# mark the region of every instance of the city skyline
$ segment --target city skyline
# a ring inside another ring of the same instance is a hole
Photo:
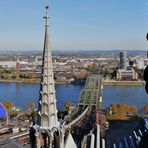
[[[127,45],[128,48],[133,45],[131,32],[135,33],[137,28],[142,25],[137,18],[137,11],[132,8],[133,15],[128,11],[131,7],[126,8],[125,14],[115,14],[119,8],[115,5],[109,5],[108,12],[105,12],[104,15],[100,14],[101,20],[96,20],[97,16],[95,10],[92,18],[90,14],[80,13],[82,10],[87,11],[86,6],[92,6],[89,2],[85,5],[85,9],[79,5],[75,6],[80,2],[70,2],[71,7],[65,7],[65,10],[61,13],[61,9],[58,14],[52,12],[51,16],[55,16],[55,25],[52,21],[49,25],[49,6],[45,5],[44,19],[43,25],[44,29],[42,48],[42,55],[38,54],[40,52],[27,51],[9,52],[5,51],[0,52],[0,83],[1,92],[0,95],[0,126],[0,147],[26,147],[39,148],[43,147],[50,148],[76,148],[80,147],[103,148],[120,147],[147,148],[148,143],[146,139],[148,138],[148,112],[147,95],[144,88],[147,89],[146,77],[147,73],[145,68],[148,64],[148,56],[146,50],[128,50],[128,56],[126,51],[116,52],[116,50],[104,51],[93,55],[93,50],[87,51],[81,50],[79,54],[73,50],[66,51],[67,55],[64,54],[52,56],[52,51],[56,46],[55,42],[61,48],[68,49],[68,45],[71,49],[81,46],[81,49],[91,47],[95,48],[101,47],[97,39],[98,32],[96,24],[103,23],[101,28],[105,28],[109,26],[118,30],[116,33],[111,30],[113,37],[110,42],[116,39],[115,46]],[[35,31],[40,23],[35,19],[40,9],[33,9],[33,13],[24,7],[18,7],[23,11],[13,11],[11,19],[6,15],[5,19],[11,28],[18,26],[20,28],[14,28],[18,33],[10,33],[7,25],[3,26],[12,39],[11,44],[15,41],[18,34],[22,31],[19,35],[20,47],[39,47],[40,40],[38,37],[39,32]],[[107,32],[101,29],[101,42],[104,34],[104,43],[104,48],[114,46],[108,43],[109,36],[105,36]],[[118,9],[113,12],[113,16],[105,23],[105,13],[108,17],[110,6],[112,11],[114,7]],[[134,44],[136,48],[141,44],[140,35],[135,37]],[[57,32],[53,37],[54,41],[51,41],[49,29],[51,23],[51,31]],[[60,43],[58,33],[64,33],[66,29],[65,36]],[[65,12],[70,12],[77,13],[78,18],[71,18],[72,15]],[[134,26],[131,17],[138,23]],[[97,7],[93,3],[92,11]],[[6,45],[10,46],[8,37]],[[24,2],[18,5],[25,5],[28,3]],[[64,14],[65,18],[59,17],[61,14]],[[134,8],[139,8],[139,5],[134,5]],[[71,40],[71,33],[75,34]],[[97,46],[93,46],[93,44],[97,41]],[[119,15],[128,15],[124,18]],[[100,12],[108,9],[105,7]],[[31,21],[25,21],[29,17]],[[69,36],[67,43],[67,32]],[[118,29],[124,28],[121,32]],[[63,46],[66,40],[66,47]],[[36,32],[36,36],[31,34]],[[91,30],[92,26],[96,29]],[[53,4],[52,8],[56,10]],[[54,43],[51,49],[51,43]],[[61,7],[65,3],[61,3]],[[81,26],[81,29],[77,29]],[[69,21],[65,22],[66,19]],[[90,37],[91,39],[87,42]],[[18,39],[15,46],[17,45]],[[33,25],[36,27],[31,27]]]
[[[0,50],[42,50],[42,45],[44,28],[42,26],[44,22],[42,21],[43,13],[43,8],[47,3],[50,7],[49,14],[51,16],[50,23],[50,28],[51,46],[53,50],[86,50],[91,49],[95,50],[124,49],[128,50],[139,49],[139,50],[147,48],[147,43],[145,38],[147,31],[147,11],[146,9],[147,5],[146,0],[141,1],[135,0],[120,2],[116,0],[113,0],[109,2],[105,2],[94,0],[93,2],[81,0],[82,1],[72,1],[64,0],[60,2],[56,0],[54,1],[38,1],[35,3],[28,0],[21,2],[17,0],[12,1],[8,0],[0,2],[0,14],[1,24],[0,30],[1,34],[0,39]]]

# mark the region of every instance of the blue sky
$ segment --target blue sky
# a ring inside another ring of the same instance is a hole
[[[145,36],[148,31],[148,0],[49,0],[0,0],[0,50],[42,50],[43,46],[44,32],[44,20],[41,18],[44,16],[45,12],[44,8],[47,3],[50,7],[49,14],[51,16],[50,23],[50,29],[51,45],[52,49],[68,50],[101,49],[107,50],[108,49],[148,49],[148,43],[145,38]]]

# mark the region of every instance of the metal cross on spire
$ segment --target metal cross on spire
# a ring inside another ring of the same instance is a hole
[[[48,16],[48,12],[49,6],[47,6],[45,7],[46,11],[46,14],[43,18],[46,20],[46,24],[44,25],[48,25],[48,19],[51,17]]]

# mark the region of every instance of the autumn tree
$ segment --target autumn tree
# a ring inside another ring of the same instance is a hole
[[[133,113],[137,113],[138,111],[137,105],[136,107],[135,105],[130,107],[130,111]]]
[[[58,118],[60,119],[64,119],[65,116],[68,115],[69,108],[73,106],[71,102],[70,101],[68,102],[64,105],[63,109],[59,110],[58,111]]]
[[[146,104],[142,107],[142,111],[146,113],[148,113],[148,104]]]
[[[72,103],[73,102],[68,101],[70,102],[68,102],[64,105],[64,109],[68,110],[69,108],[73,106]]]
[[[118,120],[123,120],[127,119],[128,115],[127,117],[127,114],[132,113],[137,113],[138,109],[137,106],[132,106],[125,104],[111,104],[110,110],[110,114],[112,114],[113,119]]]
[[[92,73],[98,70],[99,70],[99,65],[97,65],[94,61],[93,63],[87,66],[88,71],[92,72]]]
[[[9,114],[11,112],[13,107],[14,107],[14,104],[10,101],[6,101],[4,102],[3,103],[3,104],[7,110]]]
[[[35,109],[35,105],[34,101],[32,101],[28,103],[27,107],[30,111],[31,110]]]

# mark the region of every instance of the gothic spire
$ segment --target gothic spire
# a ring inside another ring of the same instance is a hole
[[[38,125],[42,127],[43,128],[50,128],[57,127],[59,124],[58,125],[57,110],[56,104],[55,89],[53,71],[52,56],[50,46],[48,28],[49,28],[48,21],[49,17],[48,16],[48,6],[46,6],[46,14],[44,18],[45,20],[45,29],[44,46],[43,54],[42,71],[40,87],[39,105],[38,112]]]

